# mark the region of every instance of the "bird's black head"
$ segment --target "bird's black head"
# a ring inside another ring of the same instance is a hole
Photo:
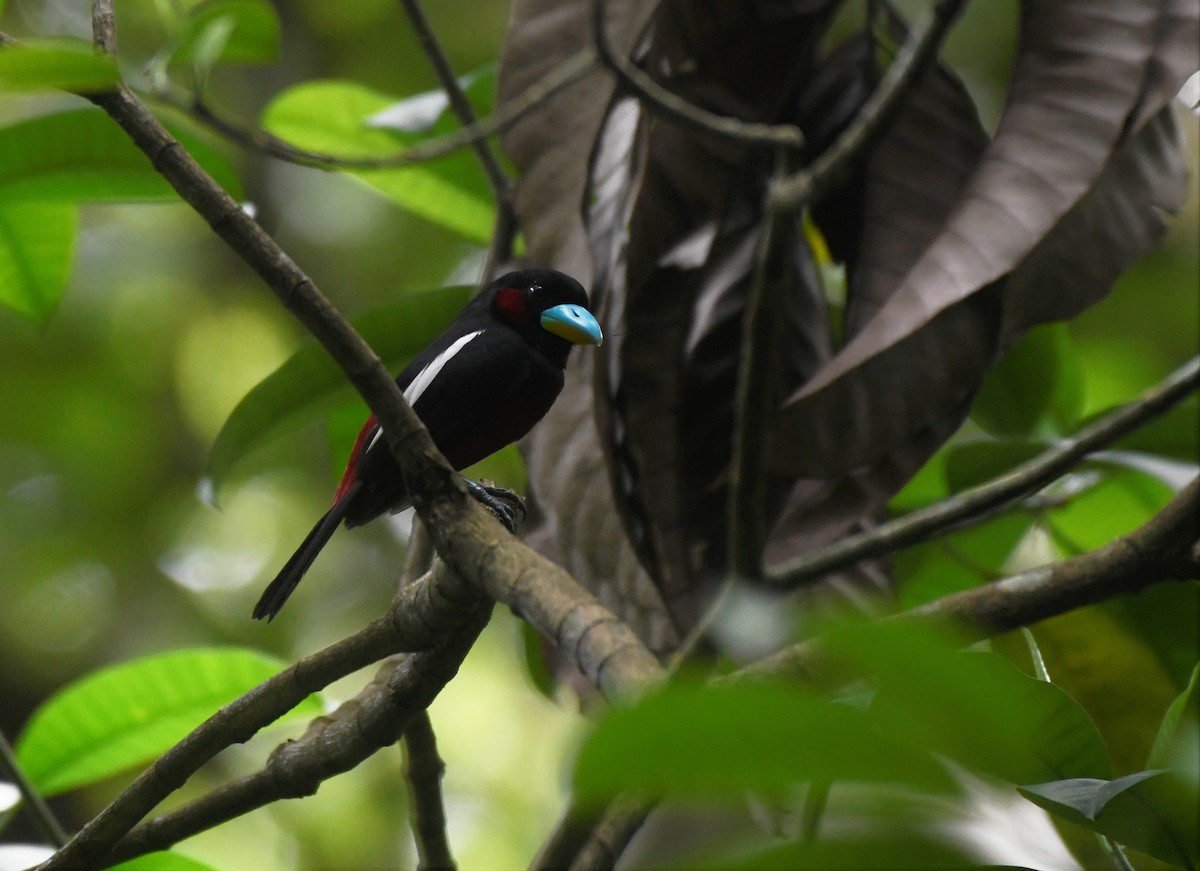
[[[578,281],[562,273],[547,269],[528,269],[506,274],[494,280],[483,295],[488,300],[494,315],[522,335],[532,344],[561,366],[565,363],[572,344],[600,344],[602,340],[601,328],[588,310],[588,295]]]

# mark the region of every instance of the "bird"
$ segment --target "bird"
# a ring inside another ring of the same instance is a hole
[[[579,281],[553,269],[534,268],[507,273],[492,281],[466,305],[456,319],[397,375],[396,382],[444,456],[456,470],[462,470],[524,436],[550,409],[564,385],[564,370],[573,345],[601,345],[603,332],[588,306],[588,295]],[[361,428],[330,507],[265,590],[253,610],[253,619],[273,620],[340,523],[351,529],[412,504],[399,467],[373,414]],[[480,501],[498,507],[490,489],[467,479],[468,490]]]

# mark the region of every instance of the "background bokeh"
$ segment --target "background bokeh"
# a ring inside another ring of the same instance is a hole
[[[70,288],[55,315],[43,326],[0,309],[0,729],[14,737],[35,706],[62,684],[105,663],[184,646],[230,644],[258,647],[290,661],[355,630],[387,605],[403,558],[404,517],[336,537],[282,617],[270,626],[252,622],[248,613],[260,590],[326,505],[361,407],[349,393],[330,421],[292,432],[243,462],[212,504],[203,477],[213,439],[237,401],[306,339],[251,272],[183,205],[85,207]],[[557,815],[573,746],[583,726],[570,697],[547,700],[527,677],[519,624],[500,613],[431,712],[444,755],[452,843],[464,868],[522,867]],[[229,148],[260,221],[344,312],[362,312],[404,294],[477,278],[482,251],[453,233],[412,217],[350,178],[281,163]],[[266,809],[185,844],[182,851],[240,869],[388,867],[410,855],[398,750],[388,750],[308,799]],[[1109,298],[1070,325],[1070,336],[1083,356],[1086,409],[1096,411],[1132,396],[1196,353],[1200,322],[1197,310],[1197,199],[1193,192],[1166,245],[1125,276]],[[336,2],[277,2],[283,27],[282,56],[270,67],[218,69],[209,87],[210,99],[230,115],[251,121],[275,93],[306,78],[349,78],[400,98],[436,84],[397,3],[387,0]],[[1010,4],[974,4],[946,51],[993,123],[1002,103],[1014,23]],[[493,0],[442,0],[426,10],[457,69],[466,72],[495,61],[503,38],[507,5]],[[117,4],[122,69],[134,83],[164,38],[155,2],[131,0]],[[0,22],[12,35],[88,33],[87,3],[12,1]],[[281,728],[222,756],[195,780],[182,799],[256,764],[286,732]],[[120,785],[112,784],[55,801],[71,826],[98,810]],[[3,97],[0,124],[47,111],[72,97]],[[520,483],[515,454],[510,450],[484,470],[489,477]],[[370,675],[357,675],[330,688],[333,699],[351,696]],[[1195,187],[1196,118],[1187,122]]]

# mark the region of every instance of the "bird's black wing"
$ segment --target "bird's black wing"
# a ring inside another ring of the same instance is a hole
[[[502,326],[495,325],[465,332],[423,352],[421,361],[414,361],[398,379],[410,402],[429,430],[436,444],[455,468],[463,469],[522,437],[547,412],[563,385],[563,372],[513,331]],[[357,476],[364,484],[346,518],[347,526],[358,526],[404,504],[405,494],[398,467],[381,436],[370,441],[358,463]]]

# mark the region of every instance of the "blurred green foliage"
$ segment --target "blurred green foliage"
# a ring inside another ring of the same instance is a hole
[[[294,375],[314,358],[304,336],[256,279],[158,179],[112,124],[81,101],[29,85],[95,86],[112,80],[113,66],[72,42],[1,54],[0,176],[0,730],[15,736],[52,692],[103,665],[186,647],[243,644],[291,661],[358,628],[388,602],[403,555],[404,519],[336,537],[286,614],[268,627],[247,619],[256,594],[322,511],[364,411],[349,393],[296,396]],[[872,714],[763,687],[728,689],[724,717],[705,720],[709,691],[684,689],[614,716],[582,750],[575,777],[602,794],[617,762],[634,753],[648,789],[679,789],[680,753],[692,760],[691,785],[773,789],[802,775],[746,748],[727,754],[721,746],[747,722],[799,716],[831,750],[809,774],[845,778],[837,737],[853,734],[891,765],[924,775],[928,749],[975,766],[996,728],[1027,726],[1029,710],[1068,727],[1016,748],[1052,753],[1063,736],[1087,763],[1053,770],[1055,777],[1108,776],[1095,762],[1106,747],[1118,777],[1139,772],[1173,698],[1182,736],[1194,735],[1195,692],[1181,697],[1200,651],[1200,590],[1179,584],[1046,622],[1033,631],[1055,687],[1020,674],[993,654],[931,655],[919,640],[906,649],[858,643],[854,650],[926,678],[929,686],[893,679]],[[121,75],[139,88],[179,75],[228,116],[265,124],[302,145],[363,155],[381,154],[415,137],[358,125],[323,109],[333,104],[373,111],[436,86],[418,45],[393,1],[177,4],[135,0],[117,5]],[[285,164],[217,142],[164,108],[192,152],[264,225],[343,310],[398,331],[394,363],[438,331],[456,307],[444,298],[433,308],[419,292],[477,279],[491,216],[483,176],[466,153],[407,174],[392,170],[340,175]],[[1073,322],[1034,331],[991,376],[970,423],[893,503],[907,511],[1003,470],[1094,414],[1128,400],[1197,351],[1198,199],[1193,195],[1164,246],[1123,277],[1110,297]],[[448,772],[446,784],[455,850],[464,867],[517,868],[531,856],[562,801],[569,756],[583,726],[570,701],[555,707],[528,684],[516,620],[500,616],[432,710]],[[915,548],[896,561],[901,603],[916,604],[1045,559],[1096,546],[1144,521],[1172,492],[1162,476],[1108,461],[1088,465],[1062,500]],[[265,810],[189,841],[182,850],[223,868],[334,868],[412,865],[411,846],[399,826],[405,800],[396,754],[384,753],[322,789],[318,799]],[[976,4],[946,50],[992,119],[1000,105],[1012,19],[996,4]],[[464,73],[496,62],[508,4],[444,0],[426,9],[456,69]],[[28,42],[42,33],[86,34],[84,6],[14,0],[3,13],[2,29]],[[1119,447],[1195,464],[1197,404],[1192,401]],[[278,735],[230,751],[193,780],[181,801],[260,761]],[[857,854],[835,838],[808,851],[746,861],[745,867],[824,867]],[[111,780],[69,794],[55,806],[72,827],[97,812],[120,784]],[[861,848],[899,861],[938,849],[911,831],[881,831]],[[474,472],[507,483],[520,482],[519,460],[507,450]],[[938,705],[958,692],[963,722],[980,728],[934,729]],[[223,486],[221,512],[208,505],[205,475],[215,472]],[[358,691],[360,674],[329,689],[335,701]],[[1033,674],[1010,638],[994,647]],[[663,716],[692,725],[684,742]],[[1196,122],[1188,121],[1195,186]],[[286,425],[265,426],[282,408]],[[886,752],[903,735],[904,753]]]

